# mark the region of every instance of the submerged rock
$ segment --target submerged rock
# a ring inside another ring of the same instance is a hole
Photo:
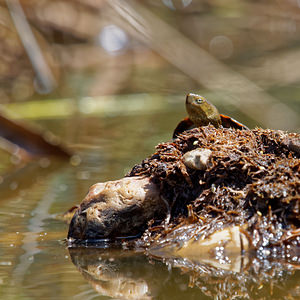
[[[266,253],[271,256],[273,251],[292,258],[291,250],[300,246],[300,160],[299,147],[300,135],[295,133],[286,133],[281,131],[257,129],[251,130],[239,130],[228,128],[215,128],[211,125],[186,131],[173,141],[157,145],[157,152],[134,167],[125,178],[118,181],[100,184],[93,186],[75,214],[70,225],[69,238],[75,240],[132,236],[138,234],[142,235],[135,245],[149,249],[171,250],[172,254],[181,255],[186,250],[186,245],[193,247],[195,242],[202,248],[203,241],[217,237],[218,231],[228,236],[232,229],[238,230],[241,234],[244,243],[236,243],[239,252],[251,249],[257,251],[264,249],[274,249]],[[199,155],[199,148],[207,154],[202,168],[198,166],[196,151]],[[228,245],[228,239],[214,240],[220,246]],[[191,157],[187,163],[187,156]],[[240,246],[247,244],[247,248]],[[188,255],[193,256],[190,250]]]

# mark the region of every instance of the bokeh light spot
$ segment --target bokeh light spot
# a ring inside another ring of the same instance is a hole
[[[127,35],[122,29],[115,25],[108,25],[103,28],[98,37],[97,41],[105,50],[106,51],[111,54],[118,54],[127,47],[128,41],[128,37]]]
[[[220,35],[213,38],[212,38],[209,44],[209,49],[211,53],[215,56],[220,59],[226,59],[230,57],[233,53],[234,46],[233,45],[232,40],[227,37],[223,35]]]
[[[192,3],[193,0],[181,0],[175,1],[175,4],[173,0],[163,0],[162,2],[169,8],[173,10],[176,10],[176,8],[184,8],[188,6]]]

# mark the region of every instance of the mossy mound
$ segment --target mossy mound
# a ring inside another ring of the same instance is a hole
[[[257,128],[252,130],[237,130],[229,128],[221,128],[217,129],[212,126],[206,126],[187,131],[171,142],[164,143],[157,145],[157,152],[134,167],[127,176],[148,175],[153,181],[160,186],[161,197],[168,203],[170,210],[170,218],[165,226],[160,226],[164,221],[155,220],[150,224],[141,241],[146,245],[156,242],[184,224],[191,223],[199,223],[201,227],[206,226],[207,230],[200,231],[205,235],[230,225],[237,225],[244,229],[252,245],[255,249],[279,247],[283,249],[288,245],[300,246],[300,217],[299,213],[300,201],[300,135],[295,133],[288,133],[281,131]],[[212,154],[207,170],[196,170],[185,166],[182,159],[183,155],[187,152],[199,148],[209,149]]]

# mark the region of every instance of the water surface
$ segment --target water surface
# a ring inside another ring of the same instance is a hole
[[[6,162],[2,164],[2,176],[0,210],[0,254],[0,299],[105,299],[109,298],[134,299],[208,299],[216,297],[224,298],[233,296],[233,290],[242,297],[249,294],[254,300],[258,297],[281,298],[285,296],[285,287],[289,286],[289,296],[293,298],[299,295],[299,285],[300,275],[289,264],[255,261],[255,269],[248,268],[246,264],[233,271],[219,269],[201,262],[195,262],[196,269],[186,260],[157,259],[130,250],[94,248],[90,249],[81,248],[68,249],[63,241],[67,236],[68,225],[58,217],[69,208],[81,201],[90,186],[96,182],[121,178],[132,166],[155,151],[154,147],[157,143],[168,140],[176,123],[184,114],[182,101],[177,99],[165,99],[163,106],[155,106],[155,96],[149,98],[151,105],[125,112],[108,113],[108,109],[95,113],[80,113],[76,115],[76,124],[72,115],[57,119],[44,119],[36,120],[40,125],[48,128],[61,137],[78,156],[74,163],[55,161],[36,160],[17,170],[9,160],[9,155],[1,152],[2,159]]]

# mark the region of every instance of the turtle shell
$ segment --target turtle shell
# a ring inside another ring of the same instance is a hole
[[[226,115],[220,114],[221,121],[221,125],[226,128],[233,128],[243,130],[249,130],[249,128],[236,120]],[[196,127],[189,117],[186,117],[177,125],[173,133],[173,138],[175,138],[181,133],[185,131]]]

